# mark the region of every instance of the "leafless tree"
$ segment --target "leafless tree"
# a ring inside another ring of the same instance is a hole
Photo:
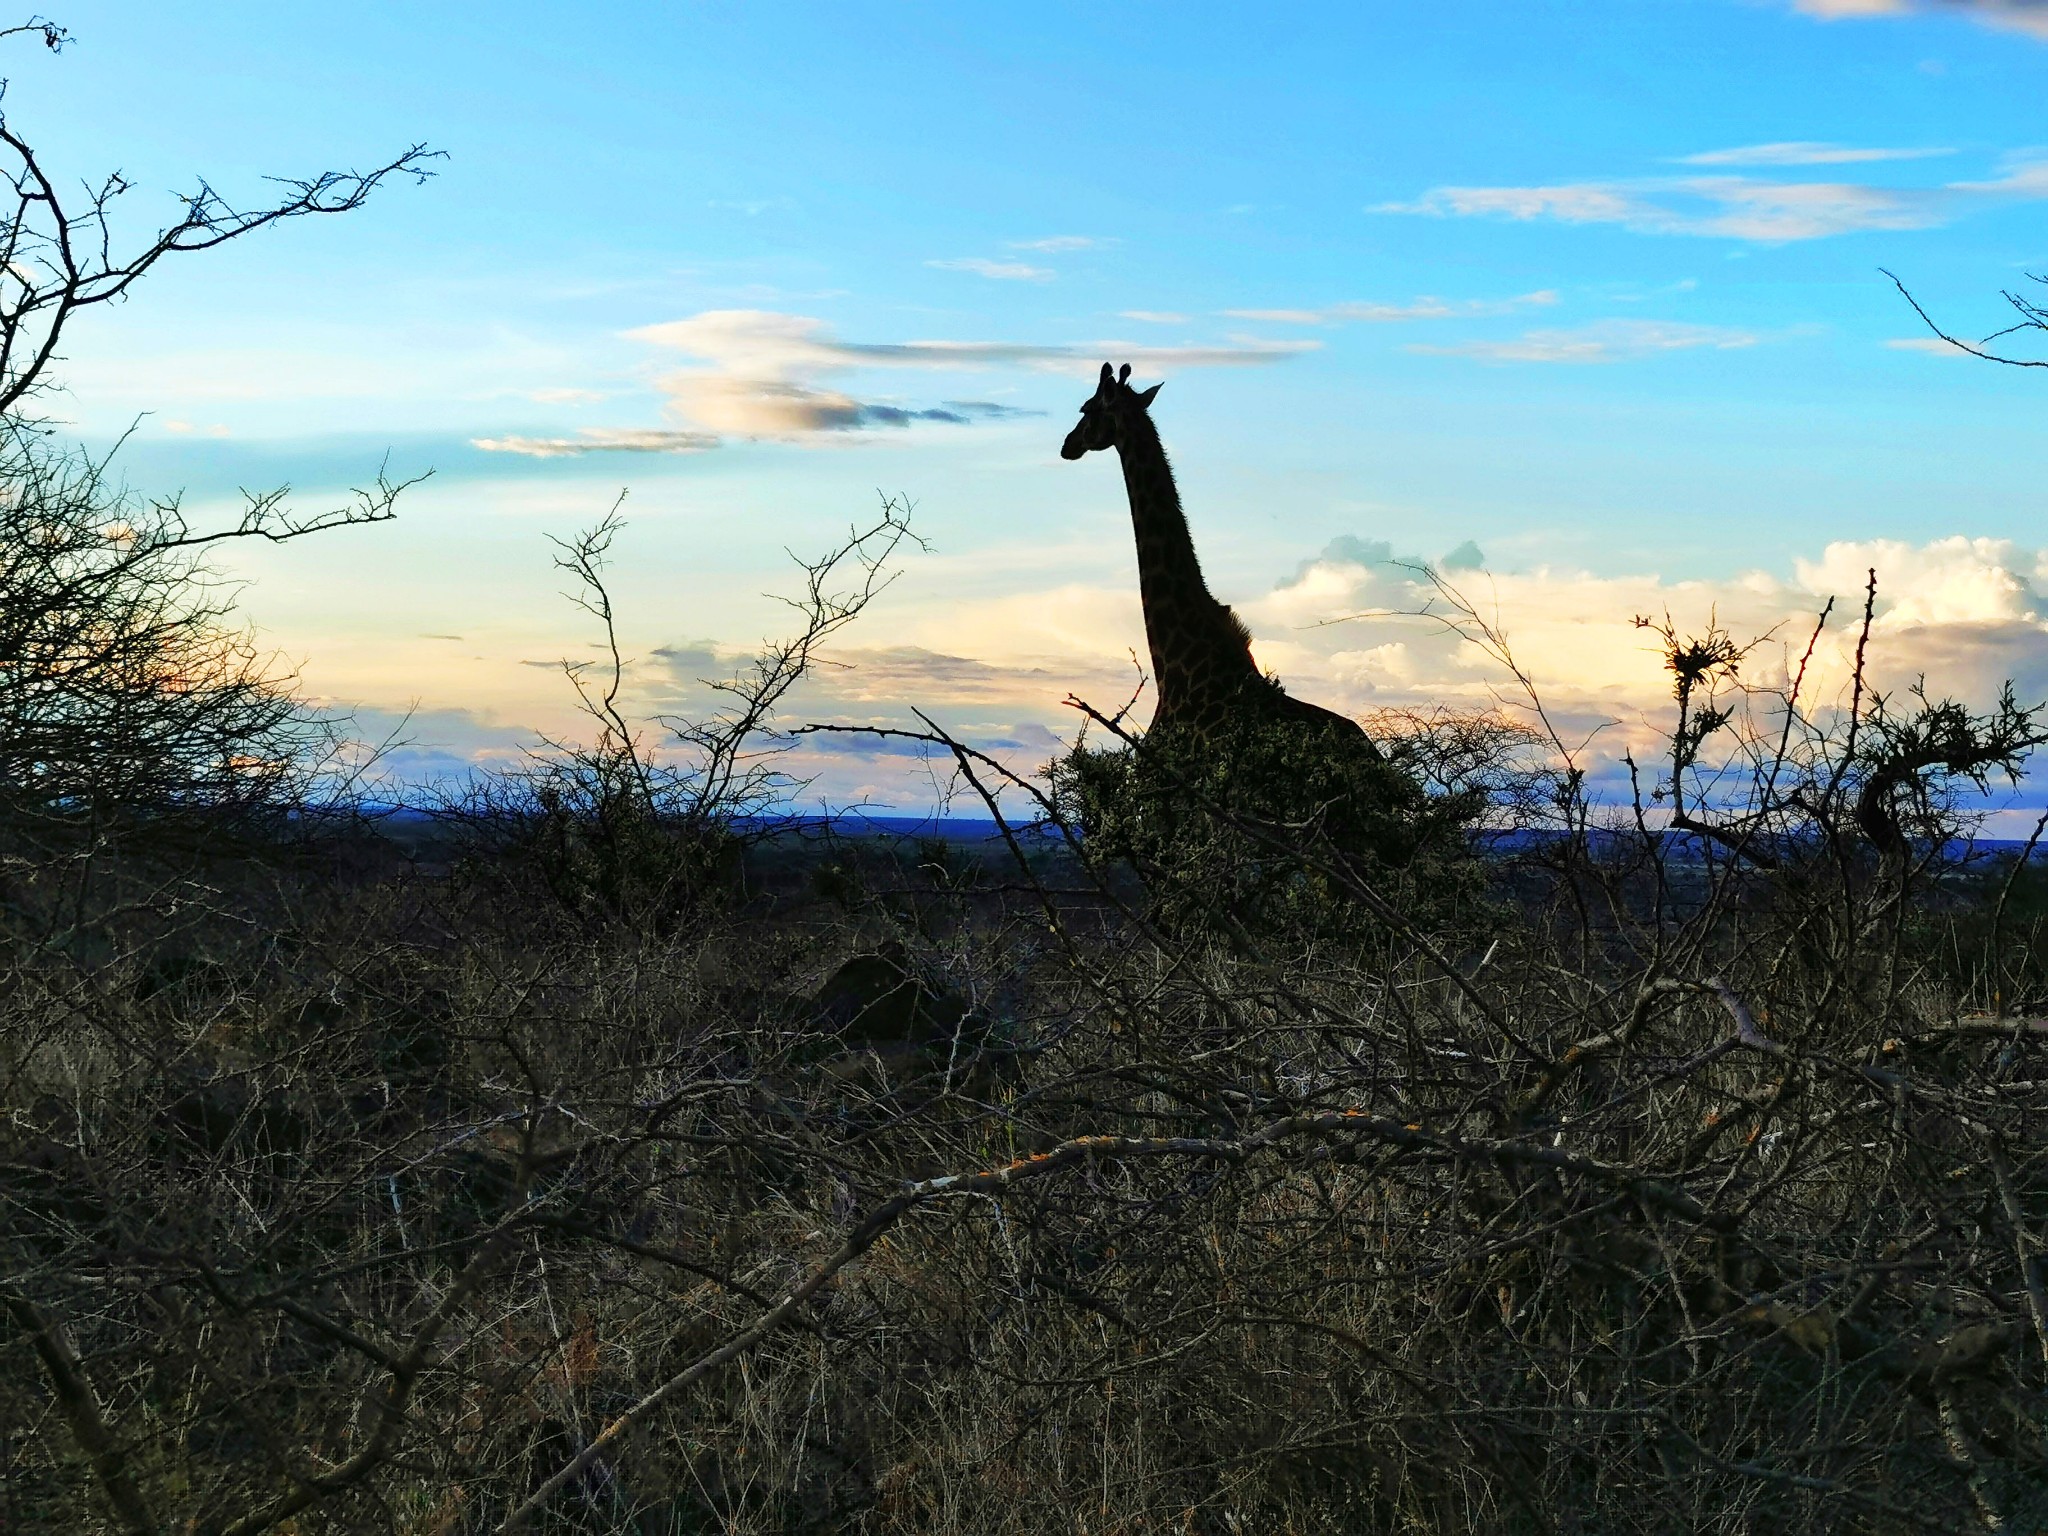
[[[801,796],[804,786],[779,766],[794,741],[782,716],[793,689],[829,660],[822,650],[895,580],[892,560],[906,539],[916,544],[907,498],[884,498],[877,515],[817,557],[791,556],[800,574],[798,595],[776,598],[794,617],[789,633],[767,640],[730,675],[696,680],[718,702],[702,714],[634,716],[628,696],[633,661],[624,654],[606,574],[614,541],[624,528],[623,495],[604,518],[556,544],[555,566],[574,580],[568,600],[597,624],[598,659],[561,662],[591,735],[581,740],[545,737],[522,765],[431,797],[433,809],[488,855],[484,865],[499,877],[519,873],[538,879],[561,906],[586,921],[670,924],[717,893],[741,847],[773,832],[772,814]]]
[[[0,148],[14,162],[3,171],[13,204],[0,213],[0,414],[10,413],[48,384],[66,328],[80,311],[122,299],[141,278],[167,257],[205,251],[269,225],[306,215],[344,213],[361,206],[380,184],[394,177],[426,178],[438,154],[417,143],[382,165],[363,171],[326,171],[308,179],[274,178],[275,196],[244,206],[202,180],[177,199],[180,212],[151,236],[123,248],[114,228],[115,206],[135,189],[118,170],[85,185],[76,197],[60,189],[60,181],[10,118],[0,112]],[[39,19],[0,31],[0,39],[37,39],[53,52],[61,49],[69,35],[53,24]]]
[[[281,180],[277,195],[244,207],[203,182],[177,200],[178,214],[153,234],[124,247],[116,230],[115,209],[134,189],[118,171],[69,195],[11,117],[0,114],[0,155],[14,158],[5,178],[14,198],[0,212],[0,808],[13,817],[61,817],[118,806],[130,811],[259,802],[291,780],[333,735],[293,700],[289,679],[232,621],[232,592],[207,563],[209,551],[239,539],[284,541],[328,529],[388,519],[407,484],[383,473],[339,508],[310,515],[293,511],[287,486],[248,494],[242,513],[214,527],[194,525],[175,497],[144,497],[120,482],[113,457],[62,445],[27,409],[53,383],[65,331],[79,311],[119,300],[166,257],[203,251],[288,218],[351,211],[393,176],[426,177],[435,155],[416,145],[377,169]],[[40,19],[0,31],[0,40],[38,40],[54,52],[68,39],[62,29]]]
[[[1887,269],[1880,271],[1889,279],[1935,337],[1960,351],[1992,362],[2019,367],[2048,367],[2048,359],[2011,356],[2005,350],[1993,350],[1993,343],[2028,333],[2048,332],[2048,308],[2025,292],[2017,290],[2002,290],[2001,295],[2018,319],[1995,330],[1976,341],[1967,340],[1952,334],[1932,318],[1899,277]],[[2048,283],[2048,278],[2028,273],[2029,282]]]

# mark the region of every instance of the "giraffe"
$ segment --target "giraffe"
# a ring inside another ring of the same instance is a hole
[[[1311,726],[1377,760],[1382,753],[1355,721],[1289,695],[1252,658],[1249,632],[1232,610],[1207,589],[1169,462],[1148,410],[1161,385],[1137,392],[1129,386],[1130,365],[1114,373],[1105,361],[1096,393],[1082,405],[1080,419],[1060,449],[1064,460],[1078,460],[1091,451],[1115,447],[1122,463],[1135,535],[1142,603],[1157,695],[1152,730],[1211,741],[1230,726],[1265,721]]]

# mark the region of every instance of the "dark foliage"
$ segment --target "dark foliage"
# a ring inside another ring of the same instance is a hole
[[[1447,910],[1477,894],[1481,882],[1465,834],[1489,808],[1484,793],[1461,785],[1431,795],[1404,762],[1360,750],[1356,740],[1299,720],[1250,721],[1207,741],[1164,730],[1101,749],[1082,744],[1053,766],[1052,781],[1059,812],[1104,864],[1127,863],[1143,874],[1154,916],[1176,930],[1229,924],[1305,932],[1341,928],[1363,918],[1325,857],[1303,856],[1306,849],[1333,856],[1350,877],[1401,895],[1418,909]]]

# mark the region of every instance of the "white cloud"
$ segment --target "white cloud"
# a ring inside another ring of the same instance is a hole
[[[1860,163],[1921,159],[1944,156],[1954,152],[1946,148],[1862,148],[1808,141],[1785,141],[1730,148],[1680,157],[1676,163],[1703,166],[1783,166]]]
[[[1983,25],[2022,32],[2048,40],[2048,4],[2042,0],[1792,0],[1795,11],[1825,20],[1892,18],[1914,15],[1951,14],[1964,16]]]
[[[1100,248],[1116,242],[1104,238],[1076,235],[1063,235],[1037,239],[1006,242],[1008,248],[1046,254],[1052,254],[1076,250]]]
[[[1885,187],[1852,182],[1786,182],[1739,175],[1693,176],[1497,187],[1449,186],[1434,188],[1415,201],[1382,204],[1370,211],[1439,217],[1491,217],[1511,220],[1616,225],[1641,233],[1717,237],[1771,243],[1807,240],[1860,232],[1914,230],[1939,226],[1962,214],[1997,202],[2048,200],[2048,160],[2020,156],[1995,178],[1915,187]],[[1878,158],[1897,159],[1936,151],[1852,150],[1817,144],[1787,143],[1709,152],[1690,158],[1695,165],[1800,164]]]
[[[1235,309],[1222,312],[1228,317],[1267,323],[1313,326],[1325,326],[1349,322],[1384,323],[1432,319],[1486,316],[1508,313],[1523,307],[1553,305],[1560,300],[1556,290],[1545,289],[1499,301],[1469,300],[1452,303],[1432,296],[1422,296],[1403,304],[1376,302],[1344,302],[1320,308],[1280,309]]]
[[[1886,339],[1884,345],[1887,349],[1920,352],[1948,357],[1968,357],[1968,353],[1950,343],[1933,336],[1918,336]]]
[[[682,453],[706,451],[720,446],[718,436],[703,432],[644,429],[583,428],[573,437],[540,438],[514,435],[471,439],[473,446],[483,450],[540,458],[574,457],[593,453]]]
[[[924,265],[936,269],[968,272],[988,279],[1010,281],[1045,282],[1053,280],[1056,274],[1052,270],[1020,262],[1009,262],[970,257],[928,260]]]
[[[573,404],[598,402],[608,398],[604,392],[578,388],[556,387],[536,389],[524,392],[525,398],[537,403],[550,404]]]
[[[1755,345],[1759,336],[1742,330],[1677,322],[1612,319],[1573,329],[1534,329],[1514,338],[1443,345],[1413,344],[1407,350],[1420,353],[1469,357],[1484,361],[1574,364],[1605,364],[1694,349],[1730,350]]]
[[[1916,546],[1895,539],[1830,544],[1817,559],[1795,561],[1797,583],[1810,592],[1860,593],[1870,569],[1875,568],[1884,602],[1874,628],[1893,632],[1944,625],[1996,625],[2019,623],[2039,625],[2044,604],[2033,586],[2043,572],[2044,554],[2026,551],[2011,541],[1956,535]]]
[[[1188,316],[1183,313],[1145,310],[1127,310],[1119,312],[1120,318],[1146,324],[1178,325],[1187,323]]]

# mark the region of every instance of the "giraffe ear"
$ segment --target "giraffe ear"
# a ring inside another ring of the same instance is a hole
[[[1156,383],[1148,389],[1138,393],[1137,398],[1139,405],[1148,408],[1161,389],[1163,381],[1160,383]]]

